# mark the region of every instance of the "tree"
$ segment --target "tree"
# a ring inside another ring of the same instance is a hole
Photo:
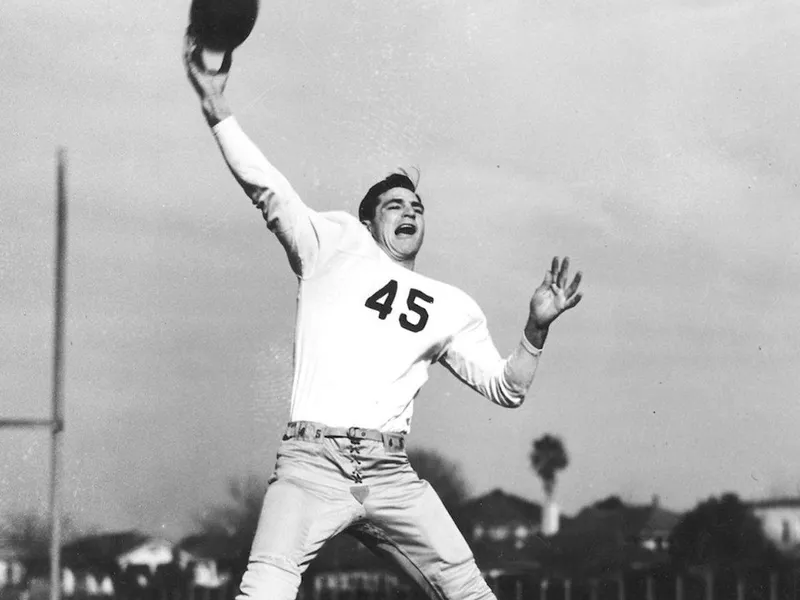
[[[727,493],[718,498],[712,497],[700,503],[693,509],[685,514],[673,530],[670,539],[670,555],[675,564],[682,567],[707,567],[716,568],[769,562],[778,558],[777,550],[764,534],[760,521],[735,494]]]
[[[267,487],[266,480],[255,475],[250,475],[241,479],[231,478],[228,483],[229,500],[225,503],[210,507],[194,517],[200,532],[191,538],[202,538],[214,544],[220,552],[233,562],[233,570],[232,579],[238,583],[246,568],[253,539],[255,534]]]
[[[241,544],[245,551],[249,550],[261,510],[266,489],[266,482],[253,474],[242,479],[230,479],[228,483],[229,502],[211,507],[195,518],[202,533],[210,538]]]
[[[43,558],[48,555],[51,537],[51,525],[49,516],[44,516],[35,512],[16,512],[6,516],[0,527],[0,539],[11,547],[23,552],[33,558]],[[78,531],[69,515],[61,515],[60,523],[62,541],[68,541],[78,535]]]
[[[427,449],[413,449],[408,451],[409,462],[421,478],[427,481],[437,493],[445,506],[451,514],[467,497],[467,488],[459,465],[443,456],[435,451]]]
[[[550,434],[546,434],[533,441],[530,457],[532,467],[535,472],[542,482],[545,495],[549,501],[551,499],[555,490],[557,473],[567,467],[569,463],[569,458],[563,443],[559,437]]]

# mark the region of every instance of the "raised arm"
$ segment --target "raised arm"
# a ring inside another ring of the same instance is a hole
[[[241,128],[236,120],[224,94],[232,59],[231,51],[227,52],[218,71],[210,71],[203,62],[202,50],[189,30],[186,34],[184,48],[184,61],[188,77],[199,97],[203,113],[231,172],[252,202],[260,211],[270,230],[276,235],[286,251],[291,265],[297,275],[307,274],[317,259],[321,239],[325,237],[320,230],[328,226],[324,219],[305,205],[286,178],[267,159]]]
[[[497,404],[508,407],[517,407],[521,405],[534,379],[541,352],[551,324],[563,312],[577,305],[581,298],[578,288],[582,275],[577,273],[571,284],[567,288],[569,258],[560,261],[555,257],[544,279],[531,298],[528,318],[523,335],[516,349],[507,358],[502,359],[490,337],[483,314],[478,312],[470,326],[454,338],[442,359],[443,364],[468,385]]]

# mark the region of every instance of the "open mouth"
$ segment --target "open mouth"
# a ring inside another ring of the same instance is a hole
[[[416,225],[409,223],[404,223],[396,228],[395,233],[398,235],[413,235],[416,233],[417,229]]]

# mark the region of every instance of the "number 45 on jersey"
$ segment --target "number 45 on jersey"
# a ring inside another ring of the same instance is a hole
[[[401,313],[399,317],[399,323],[402,328],[415,333],[423,330],[428,322],[429,315],[425,307],[421,303],[433,304],[434,298],[417,289],[411,288],[405,303],[410,313]],[[398,290],[398,282],[392,279],[368,298],[365,303],[365,307],[377,311],[379,320],[385,320],[393,311],[393,306]],[[415,317],[409,318],[412,313]]]

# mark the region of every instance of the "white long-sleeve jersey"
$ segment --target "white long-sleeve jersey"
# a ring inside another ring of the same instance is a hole
[[[298,279],[291,420],[315,421],[334,427],[356,426],[391,432],[409,432],[414,398],[427,379],[429,366],[439,361],[470,387],[501,406],[519,407],[532,383],[540,354],[524,337],[508,359],[501,358],[489,334],[484,314],[470,297],[458,289],[409,270],[390,259],[356,218],[344,212],[317,212],[306,206],[285,178],[268,161],[241,129],[234,117],[229,117],[212,128],[227,164],[286,251],[291,266]]]

